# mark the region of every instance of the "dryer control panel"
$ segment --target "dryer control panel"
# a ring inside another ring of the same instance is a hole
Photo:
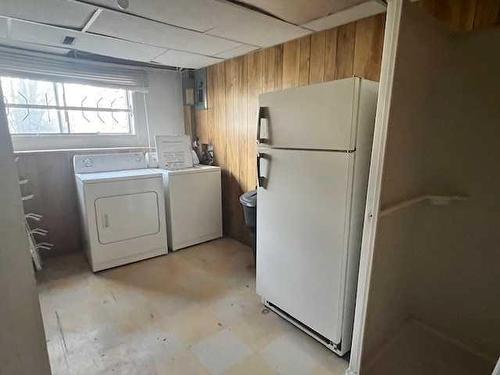
[[[102,154],[75,155],[73,161],[75,174],[84,173],[91,173],[112,171],[127,170],[142,169],[147,168],[147,161],[143,152],[135,152],[133,153],[124,153]]]

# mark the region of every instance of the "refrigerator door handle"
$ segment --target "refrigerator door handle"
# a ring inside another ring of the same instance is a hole
[[[270,159],[270,155],[262,153],[257,153],[257,177],[258,187],[262,187],[262,188],[266,189],[268,182],[268,178],[261,175],[261,159],[267,159],[269,164]],[[267,169],[267,170],[269,174],[269,166],[268,164]]]
[[[269,137],[261,138],[261,134],[262,120],[267,119],[266,116],[268,113],[268,108],[266,107],[259,107],[257,125],[257,137],[256,142],[257,144],[264,143],[268,143],[269,141]],[[270,129],[266,129],[268,134]],[[268,121],[266,121],[266,124],[268,124]]]

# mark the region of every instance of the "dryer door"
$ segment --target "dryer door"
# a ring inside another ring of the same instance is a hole
[[[95,205],[98,239],[101,244],[108,244],[156,234],[160,231],[160,223],[158,194],[152,191],[139,193],[102,197],[95,200]]]

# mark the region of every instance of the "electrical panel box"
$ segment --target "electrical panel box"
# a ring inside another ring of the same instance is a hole
[[[207,97],[207,72],[206,68],[195,70],[194,75],[195,85],[194,89],[195,95],[195,108],[199,110],[208,108]]]

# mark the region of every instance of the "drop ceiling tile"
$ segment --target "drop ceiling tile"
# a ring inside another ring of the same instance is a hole
[[[216,15],[212,6],[213,0],[150,0],[130,1],[127,9],[123,10],[118,7],[116,0],[90,0],[89,2],[94,4],[119,10],[128,13],[148,18],[172,25],[202,32],[206,31],[215,26]]]
[[[222,59],[218,59],[213,57],[206,56],[180,51],[173,50],[169,50],[156,58],[152,61],[165,65],[177,67],[197,69],[206,66],[214,64],[222,61]]]
[[[71,30],[25,21],[13,20],[11,21],[10,38],[14,41],[56,46],[63,46],[63,41],[65,36],[77,37],[78,33]]]
[[[225,59],[231,58],[243,55],[253,51],[259,49],[259,47],[257,47],[249,45],[241,45],[241,46],[222,52],[215,55],[215,57],[217,57]]]
[[[71,49],[112,57],[137,61],[148,62],[165,51],[165,49],[111,38],[73,31],[61,28],[21,21],[12,20],[10,37],[13,41],[36,44],[54,47],[69,48],[62,43],[66,36],[74,37],[76,41],[71,45]]]
[[[113,11],[104,10],[91,26],[88,31],[94,33],[110,36],[136,42],[201,54],[212,55],[239,46],[240,43],[176,27],[163,24],[158,22],[145,20],[138,17],[125,14]]]
[[[221,16],[217,19],[217,23],[215,27],[207,32],[207,34],[225,38],[229,38],[247,44],[263,47],[267,47],[304,36],[311,32],[305,29],[256,12],[245,8],[226,3],[218,2],[214,2],[213,6]]]
[[[241,0],[243,2],[256,7],[276,16],[281,19],[297,25],[306,23],[329,15],[361,3],[367,0],[364,0],[285,0]]]
[[[96,8],[94,6],[74,1],[62,0],[0,0],[0,15],[5,16],[60,26],[78,28],[82,27]]]
[[[386,5],[378,0],[372,0],[346,9],[333,14],[302,25],[303,27],[311,30],[318,31],[329,29],[377,14],[382,13],[386,11]]]
[[[135,61],[150,62],[155,57],[163,53],[166,49],[146,45],[137,43],[133,43],[116,39],[89,35],[84,38],[78,38],[75,42],[75,49],[96,54]]]

